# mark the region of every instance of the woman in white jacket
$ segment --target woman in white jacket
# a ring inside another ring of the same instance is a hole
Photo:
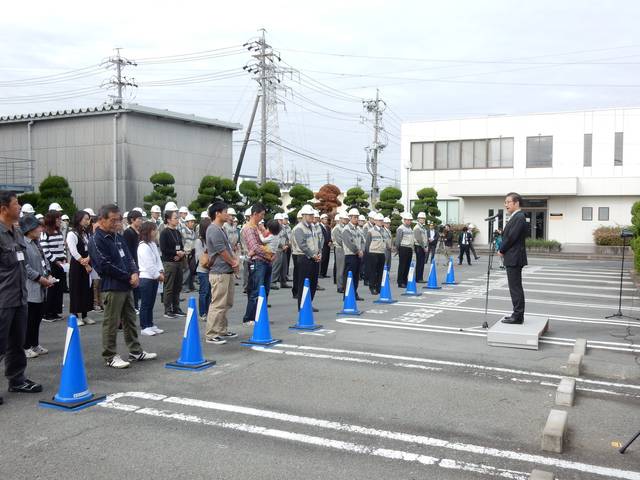
[[[159,283],[164,281],[164,275],[163,266],[158,248],[155,242],[157,226],[154,222],[146,222],[142,224],[139,235],[140,240],[137,251],[140,283],[139,285],[141,302],[140,305],[140,314],[141,334],[149,336],[157,335],[164,332],[153,324],[153,310],[157,294]]]

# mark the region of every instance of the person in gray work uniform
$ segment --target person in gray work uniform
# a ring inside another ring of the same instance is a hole
[[[42,386],[26,378],[25,373],[27,362],[24,347],[28,314],[28,302],[26,256],[27,245],[23,235],[17,225],[20,218],[21,208],[14,192],[6,191],[0,191],[0,362],[4,359],[5,367],[5,375],[9,383],[9,392],[32,393],[42,392]],[[0,397],[0,404],[4,403],[2,397]]]
[[[359,213],[357,209],[353,208],[348,211],[349,222],[344,228],[342,234],[342,239],[345,258],[344,272],[343,276],[345,284],[345,294],[347,294],[346,288],[346,280],[350,271],[351,273],[356,300],[360,301],[364,300],[358,295],[357,291],[360,275],[360,268],[361,260],[364,255],[364,242],[358,225]]]
[[[416,274],[416,283],[425,283],[424,278],[425,256],[425,250],[427,246],[425,238],[425,229],[424,225],[426,220],[426,216],[425,212],[419,212],[417,216],[417,222],[413,229],[414,237],[414,249],[416,257],[416,266],[415,270]]]
[[[391,230],[391,221],[389,217],[383,217],[383,234],[385,238],[385,264],[391,269],[391,264],[393,248],[393,238]]]
[[[399,288],[406,288],[408,279],[408,274],[412,258],[414,242],[414,234],[411,225],[413,218],[411,214],[407,212],[402,213],[403,224],[397,228],[395,244],[398,253],[399,261],[398,268],[397,283]]]
[[[380,294],[381,283],[385,262],[386,241],[384,232],[383,221],[384,217],[381,213],[375,213],[373,219],[375,223],[373,227],[369,227],[367,231],[365,243],[366,259],[367,264],[366,271],[369,278],[369,286],[370,292],[374,295]]]
[[[348,216],[338,213],[335,217],[336,224],[332,230],[331,233],[332,242],[334,247],[334,262],[335,280],[338,293],[344,293],[344,265],[345,259],[342,236],[345,225],[348,221]]]
[[[297,256],[297,264],[296,291],[298,310],[300,310],[302,297],[304,290],[304,283],[305,279],[309,279],[312,301],[315,296],[318,281],[319,269],[319,263],[321,259],[320,248],[317,229],[313,226],[314,210],[310,205],[305,205],[299,210],[302,215],[302,219],[293,229],[292,234],[295,239],[292,243],[293,249],[293,255]]]

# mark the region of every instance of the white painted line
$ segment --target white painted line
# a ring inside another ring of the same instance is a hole
[[[620,291],[619,287],[607,286],[578,285],[569,285],[565,283],[536,282],[529,281],[526,279],[522,281],[526,285],[537,285],[553,287],[554,286],[569,288],[584,289],[590,289],[605,290]],[[623,286],[622,291],[625,292],[635,292],[638,290],[634,288],[624,288]],[[592,295],[591,294],[587,292],[588,295]]]
[[[368,357],[427,364],[472,369],[483,371],[502,373],[510,375],[519,375],[537,378],[545,378],[549,379],[560,380],[566,376],[561,375],[518,369],[490,366],[478,364],[450,361],[420,357],[402,356],[372,352],[299,345],[289,344],[279,344],[277,348],[282,348],[295,349],[305,351],[315,351]],[[583,384],[597,386],[607,388],[613,388],[628,389],[640,392],[640,385],[593,380],[580,377],[575,382]]]
[[[583,270],[569,269],[543,267],[536,271],[544,273],[550,272],[565,273],[588,274],[598,274],[616,276],[614,275],[620,276],[620,269],[587,269]]]
[[[564,460],[543,456],[450,441],[431,437],[377,429],[333,421],[227,404],[177,397],[164,397],[162,402],[263,418],[304,425],[336,431],[346,432],[396,441],[452,450],[474,454],[548,466],[603,476],[610,479],[640,480],[640,472],[636,472]],[[193,415],[144,407],[133,410],[135,413],[239,431],[351,452],[393,459],[416,462],[428,465],[436,465],[447,468],[477,472],[488,475],[521,480],[527,480],[528,474],[523,472],[501,469],[486,465],[472,464],[396,450],[385,449],[320,437],[280,430],[242,423],[225,422],[212,420]],[[116,394],[118,398],[129,396],[135,397],[135,392]],[[111,396],[101,406],[109,407]]]
[[[568,291],[548,290],[530,289],[526,289],[525,293],[531,292],[536,293],[541,293],[557,295],[565,295],[583,297],[605,298],[614,299],[618,299],[620,295],[612,295],[591,293],[587,293]],[[640,297],[636,296],[627,296],[623,295],[622,300],[640,299]],[[505,286],[500,289],[506,288]]]
[[[613,285],[620,285],[620,279],[612,280],[597,278],[587,278],[567,277],[563,275],[558,275],[550,274],[544,275],[537,273],[535,274],[523,275],[524,280],[528,279],[537,280],[552,280],[556,281],[560,280],[564,280],[568,282],[596,283],[608,284]],[[623,285],[629,285],[633,286],[635,283],[627,279],[623,280]]]

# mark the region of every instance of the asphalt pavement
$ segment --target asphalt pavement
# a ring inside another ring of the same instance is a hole
[[[455,265],[458,284],[431,291],[419,283],[420,297],[405,297],[395,284],[396,257],[392,269],[394,304],[374,304],[375,297],[361,284],[360,316],[336,316],[342,302],[330,278],[319,281],[327,290],[317,292],[315,321],[324,327],[312,333],[289,330],[298,317],[290,290],[272,291],[269,301],[272,336],[283,341],[271,348],[240,346],[252,331],[240,323],[247,299],[238,287],[229,327],[240,335],[225,345],[203,344],[204,355],[218,364],[202,372],[169,371],[164,364],[178,359],[185,319],[163,319],[161,305],[156,305],[156,324],[167,333],[153,337],[140,336],[145,350],[159,353],[157,360],[133,364],[128,370],[107,369],[101,358],[101,313],[90,314],[99,324],[80,328],[90,390],[109,395],[106,402],[75,413],[38,408],[38,400],[57,393],[67,322],[43,323],[40,341],[51,353],[29,361],[28,377],[44,384],[45,393],[32,395],[4,393],[5,404],[0,407],[0,423],[3,440],[0,452],[0,479],[77,478],[107,479],[114,478],[325,479],[329,478],[468,479],[526,479],[534,468],[552,472],[560,479],[640,479],[640,440],[622,456],[615,448],[640,429],[640,320],[605,317],[618,311],[619,263],[613,261],[532,259],[524,274],[528,317],[549,318],[550,330],[542,337],[539,350],[489,347],[483,321],[491,325],[511,310],[505,273],[497,268],[491,271],[486,315],[487,255],[472,265]],[[574,407],[555,407],[555,389],[566,372],[567,359],[577,338],[586,338],[589,346],[578,382]],[[541,432],[551,408],[568,411],[569,429],[562,455],[541,451]],[[639,292],[624,273],[621,307],[625,315],[640,317]],[[439,259],[438,276],[442,282],[447,269]],[[119,350],[126,357],[124,341],[119,335]]]

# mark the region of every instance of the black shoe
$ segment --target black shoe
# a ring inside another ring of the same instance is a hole
[[[356,295],[356,300],[359,301],[363,301],[365,300],[358,295]]]
[[[8,389],[9,392],[28,393],[37,393],[42,392],[43,388],[42,385],[39,384],[27,379],[25,379],[23,383],[18,385],[10,385]]]
[[[422,284],[427,283],[426,281],[422,280],[417,280],[416,283],[418,284]]]
[[[4,403],[3,398],[4,397],[0,397],[0,405],[2,405]]]
[[[267,308],[271,308],[271,304],[267,304]]]
[[[316,307],[312,307],[312,311],[315,313],[319,312],[319,311]]]
[[[281,284],[280,287],[282,289],[290,289],[291,287],[292,286],[285,283],[283,284]]]
[[[398,288],[405,288],[408,286],[405,284],[400,284],[399,283]]]
[[[523,319],[519,319],[509,316],[502,319],[501,322],[507,324],[523,324],[524,320]]]
[[[164,317],[167,318],[176,318],[177,316],[176,314],[170,311],[168,311],[164,313]]]
[[[272,290],[279,290],[280,288],[280,287],[276,285],[273,285],[269,288]]]
[[[329,276],[327,275],[321,275],[320,278],[329,278]]]
[[[173,312],[176,316],[182,317],[186,317],[186,313],[184,312],[179,308]]]
[[[323,287],[317,286],[316,290],[318,291],[322,291],[327,290]]]
[[[342,294],[344,294],[344,289],[337,289],[337,293]]]

